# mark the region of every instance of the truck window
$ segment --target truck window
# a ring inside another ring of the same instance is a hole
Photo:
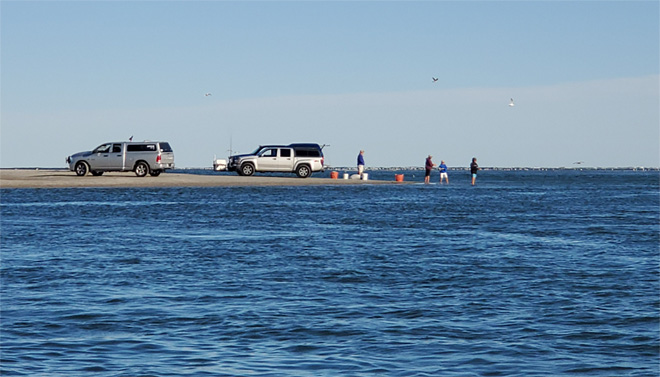
[[[280,157],[291,157],[291,150],[289,149],[280,149]]]
[[[320,152],[316,149],[296,149],[296,155],[300,157],[321,157]]]
[[[166,142],[161,142],[160,144],[160,148],[161,152],[173,152],[171,146]]]
[[[112,144],[105,144],[96,148],[93,152],[94,153],[109,153],[112,146]]]
[[[127,152],[155,152],[156,148],[155,144],[131,144],[127,145]]]
[[[277,157],[277,149],[267,149],[263,151],[260,156],[263,157]]]
[[[112,153],[121,153],[121,144],[113,144]]]

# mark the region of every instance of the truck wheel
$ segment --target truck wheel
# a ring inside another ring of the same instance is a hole
[[[88,173],[89,169],[89,167],[87,163],[82,161],[75,164],[75,171],[78,176],[84,176]]]
[[[91,174],[94,176],[102,176],[104,172],[100,171],[91,171]]]
[[[142,161],[141,161],[136,164],[136,165],[134,170],[136,175],[139,177],[143,177],[147,175],[149,172],[149,167],[146,162]]]
[[[248,176],[250,176],[254,174],[255,170],[254,165],[251,163],[246,163],[242,165],[240,169],[241,175]]]
[[[296,173],[298,177],[302,178],[306,178],[310,176],[312,172],[309,166],[307,165],[301,165],[296,169]]]
[[[160,170],[154,170],[149,173],[152,176],[156,177],[160,175],[162,171]]]

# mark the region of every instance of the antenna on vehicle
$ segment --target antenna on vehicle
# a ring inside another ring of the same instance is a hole
[[[230,131],[230,143],[229,154],[230,156],[233,155],[233,149],[232,145],[233,139],[233,133],[234,132]]]

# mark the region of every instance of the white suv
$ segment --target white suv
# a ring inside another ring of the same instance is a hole
[[[227,170],[232,171],[236,171],[239,175],[250,176],[257,172],[283,172],[296,173],[298,177],[305,178],[311,176],[312,172],[324,171],[324,158],[321,145],[316,144],[291,144],[286,146],[280,145],[271,145],[261,146],[252,153],[248,154],[229,156],[228,161]]]

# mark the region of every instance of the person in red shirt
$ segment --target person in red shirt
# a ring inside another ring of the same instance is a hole
[[[434,166],[436,166],[432,161],[432,157],[433,156],[429,155],[426,160],[425,167],[425,184],[429,184],[430,182],[430,178],[431,172]]]

